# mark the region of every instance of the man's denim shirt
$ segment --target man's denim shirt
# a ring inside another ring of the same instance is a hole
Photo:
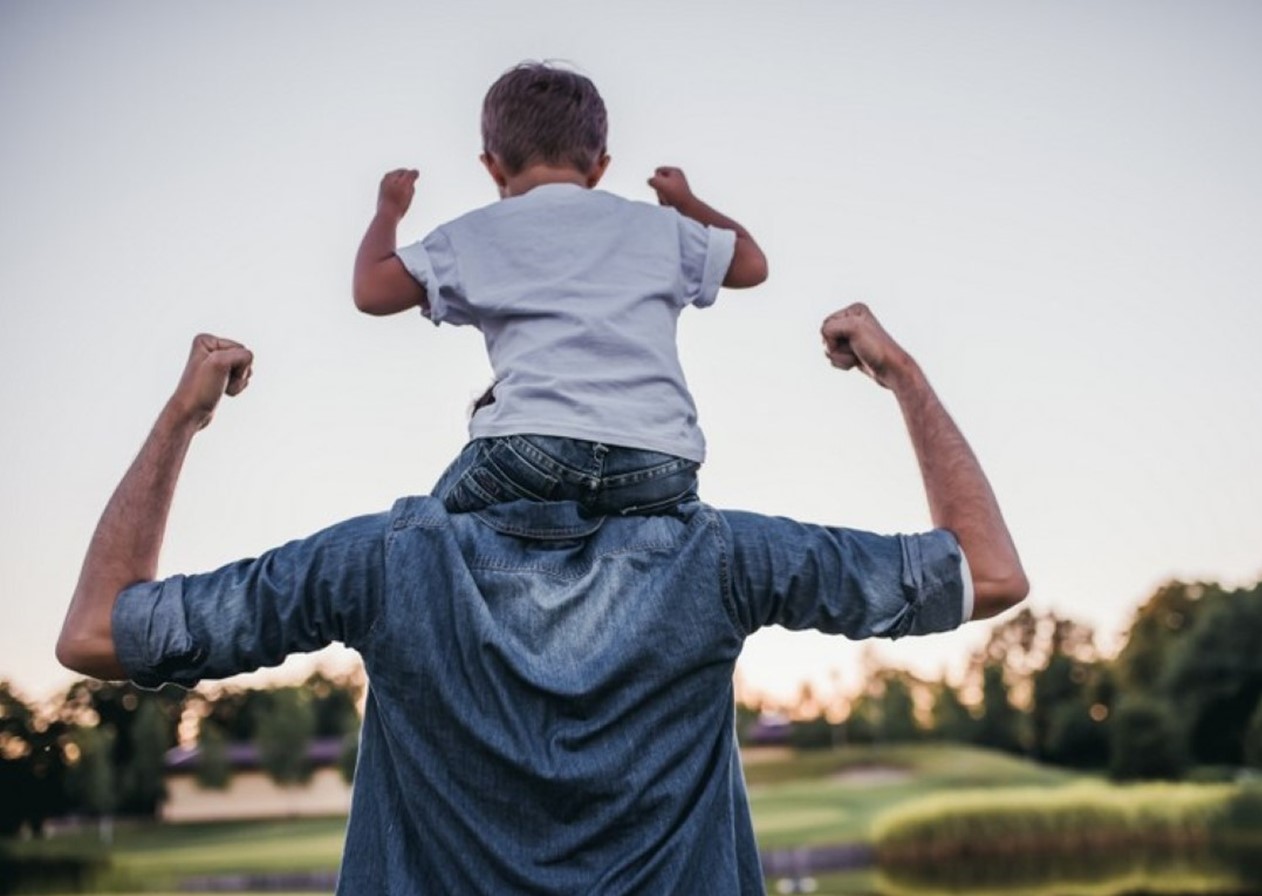
[[[406,498],[385,514],[361,517],[215,572],[135,585],[121,593],[112,615],[117,653],[128,674],[141,685],[226,677],[340,640],[361,652],[370,681],[338,893],[346,894],[762,894],[764,889],[734,732],[733,668],[746,637],[768,624],[868,638],[950,631],[967,617],[962,555],[948,531],[889,537],[689,504],[673,515],[584,519],[573,504],[516,503],[451,517],[432,498]]]

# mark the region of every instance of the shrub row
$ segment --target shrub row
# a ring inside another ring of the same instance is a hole
[[[81,847],[46,841],[18,842],[0,840],[0,895],[54,892],[79,892],[90,886],[109,865],[108,857],[99,849],[92,847]]]
[[[945,791],[894,808],[877,819],[872,833],[879,863],[932,862],[976,857],[1045,854],[1079,854],[1146,845],[1175,849],[1200,847],[1229,827],[1240,788],[1232,784],[1204,785],[1158,783],[1127,786],[1085,782],[1062,788],[1007,788],[984,791]]]

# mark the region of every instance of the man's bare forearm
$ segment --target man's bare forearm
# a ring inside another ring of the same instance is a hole
[[[1029,587],[1014,544],[990,484],[972,450],[914,360],[905,356],[890,377],[890,385],[899,403],[920,468],[934,525],[954,532],[968,561],[974,584],[974,618],[983,618],[1004,611],[1025,597]]]
[[[126,675],[117,658],[112,629],[112,614],[118,594],[129,585],[154,579],[174,492],[190,444],[197,431],[209,424],[222,395],[237,395],[247,387],[252,371],[252,353],[239,343],[202,333],[194,339],[183,374],[137,456],[115,490],[93,533],[55,651],[60,662],[73,670],[99,678],[117,679]]]
[[[154,579],[175,487],[190,444],[199,425],[183,417],[169,404],[163,411],[138,454],[111,497],[91,540],[57,647],[58,658],[69,667],[94,677],[116,679],[126,675],[116,659],[112,634],[111,617],[117,595],[130,584]]]
[[[895,392],[920,468],[934,525],[954,533],[968,562],[974,589],[973,618],[984,618],[1006,610],[1025,598],[1029,587],[1018,554],[989,483],[971,448],[938,398],[915,360],[889,336],[864,303],[856,303],[827,316],[821,330],[827,355],[833,366],[845,370],[861,370],[882,386]]]

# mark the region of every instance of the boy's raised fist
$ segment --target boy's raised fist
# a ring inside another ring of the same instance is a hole
[[[383,176],[379,189],[378,202],[378,212],[392,216],[400,220],[407,212],[414,195],[415,184],[419,173],[416,169],[395,169]]]
[[[648,185],[657,193],[659,204],[677,208],[693,196],[685,175],[681,169],[675,167],[663,166],[657,168],[653,176],[648,179]]]

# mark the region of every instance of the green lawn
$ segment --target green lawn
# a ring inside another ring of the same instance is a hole
[[[940,790],[1001,786],[1059,786],[1078,779],[1076,775],[1000,754],[959,746],[905,745],[901,746],[852,748],[801,755],[783,761],[751,765],[747,770],[753,816],[760,846],[775,848],[868,840],[871,822],[877,814],[902,801]]]
[[[1055,786],[1074,780],[1075,776],[1002,755],[965,747],[921,745],[914,746],[860,747],[794,755],[746,766],[756,830],[761,846],[775,848],[866,840],[874,815],[901,801],[942,789],[1016,785]],[[345,818],[267,822],[182,825],[119,826],[115,838],[110,888],[113,892],[178,890],[180,881],[190,876],[334,870],[340,860]],[[817,894],[870,891],[866,874],[822,877]]]

